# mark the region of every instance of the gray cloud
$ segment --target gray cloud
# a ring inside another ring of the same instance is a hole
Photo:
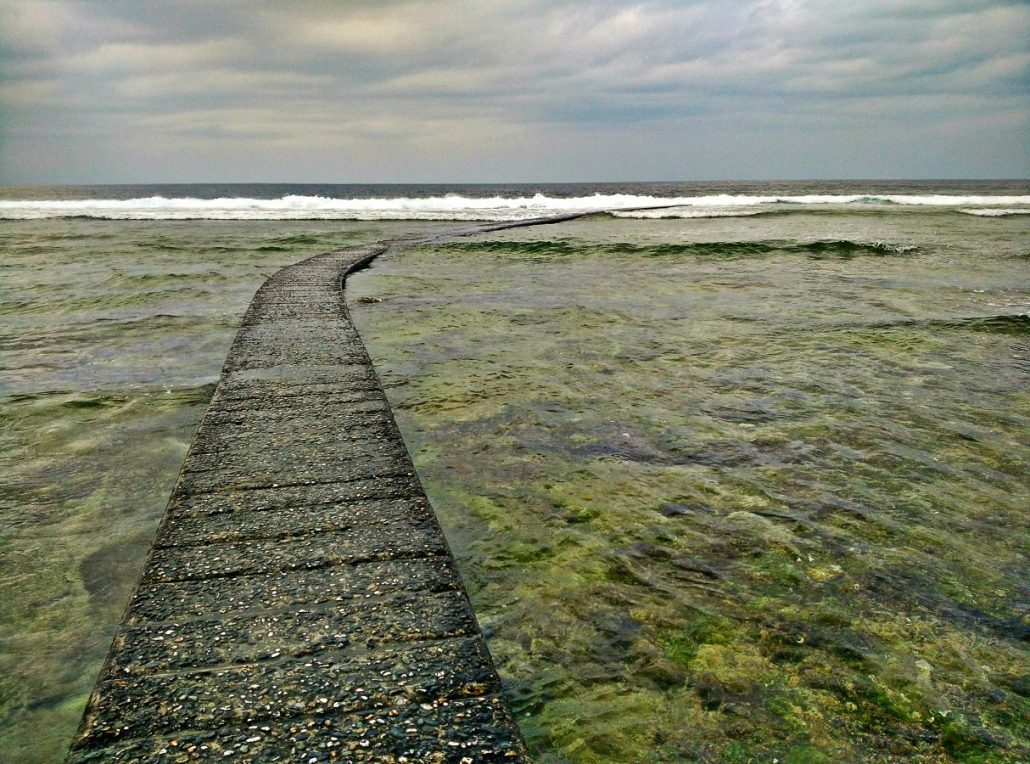
[[[204,180],[430,181],[797,177],[1028,176],[1030,169],[1027,135],[1030,9],[1025,3],[948,0],[833,2],[814,0],[702,0],[698,2],[524,2],[499,4],[453,0],[426,2],[118,2],[114,0],[0,0],[0,182],[88,182]]]

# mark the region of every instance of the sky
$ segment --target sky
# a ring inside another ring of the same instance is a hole
[[[604,2],[449,0],[397,1],[0,0],[0,184],[159,182],[514,182],[870,178],[1028,178],[1030,170],[1030,3],[983,0],[730,0]]]

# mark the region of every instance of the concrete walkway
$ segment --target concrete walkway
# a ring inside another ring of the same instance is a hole
[[[218,387],[187,456],[143,574],[88,705],[68,761],[445,762],[526,761],[516,724],[499,695],[499,681],[443,536],[415,472],[371,363],[343,302],[341,277],[386,250],[379,245],[327,253],[279,271],[258,290],[227,358]]]

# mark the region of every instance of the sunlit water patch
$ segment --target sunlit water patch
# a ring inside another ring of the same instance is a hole
[[[530,746],[540,761],[1020,761],[1029,758],[1027,620],[1030,386],[1030,284],[1025,216],[904,215],[805,215],[648,221],[601,219],[490,234],[392,255],[348,283],[348,298],[445,529]]]

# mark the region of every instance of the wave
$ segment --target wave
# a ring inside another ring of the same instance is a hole
[[[1030,334],[1030,314],[1024,313],[1003,314],[949,318],[901,319],[874,324],[867,328],[884,329],[913,328],[950,329],[1024,337]]]
[[[883,256],[911,254],[918,252],[918,247],[911,245],[899,245],[881,241],[863,242],[858,242],[847,240],[834,240],[830,241],[818,241],[805,244],[791,245],[790,250],[802,252],[814,257],[827,256],[849,257],[862,255]]]
[[[800,255],[815,259],[840,258],[845,259],[864,256],[880,257],[918,253],[918,247],[907,245],[898,245],[880,241],[862,242],[847,240],[821,240],[810,242],[758,241],[703,242],[684,244],[664,244],[636,248],[632,253],[651,257],[690,256],[708,258],[742,258],[775,255]],[[629,253],[625,247],[619,249],[619,253]]]
[[[802,255],[813,259],[840,258],[844,259],[863,256],[881,257],[914,254],[918,252],[918,247],[878,241],[864,242],[845,240],[822,240],[810,242],[768,241],[722,241],[641,245],[628,243],[594,244],[558,239],[521,241],[501,240],[461,241],[447,244],[447,248],[464,252],[507,255],[517,258],[547,259],[580,254],[601,254],[655,257],[745,258],[775,255]]]
[[[444,247],[450,250],[468,253],[480,253],[551,258],[595,252],[600,248],[563,239],[552,240],[489,240],[448,242]],[[603,249],[607,251],[612,245],[604,245]]]
[[[0,200],[0,219],[95,218],[117,220],[305,220],[310,219],[508,221],[555,215],[603,212],[649,214],[656,213],[668,216],[728,216],[770,211],[770,205],[829,205],[849,207],[885,205],[976,208],[983,207],[1012,209],[1014,205],[1030,205],[1030,196],[908,195],[833,195],[755,196],[722,194],[691,197],[665,197],[631,194],[595,194],[591,196],[561,197],[538,193],[532,196],[508,197],[471,197],[454,194],[441,196],[382,198],[333,198],[322,196],[288,195],[273,199],[245,198],[169,198],[161,196],[127,199],[37,200]]]
[[[783,212],[783,210],[741,209],[687,209],[681,208],[669,208],[630,210],[621,211],[615,210],[608,213],[617,218],[644,219],[694,219],[750,217],[768,215]]]
[[[933,321],[934,325],[946,328],[951,328],[995,334],[1002,334],[1023,337],[1030,335],[1030,314],[1002,314],[991,316],[973,317]]]
[[[964,214],[985,217],[1004,217],[1027,214],[1030,214],[1030,209],[1026,208],[987,208],[983,209],[960,209],[956,211]]]
[[[23,403],[39,403],[52,407],[75,410],[102,409],[127,406],[135,407],[141,404],[155,403],[160,406],[166,406],[170,403],[180,403],[204,405],[208,403],[216,386],[215,382],[201,384],[172,387],[164,384],[156,385],[148,389],[136,386],[128,387],[122,390],[104,391],[77,391],[68,389],[44,390],[13,394],[6,398],[12,404]]]
[[[141,273],[123,272],[113,268],[110,276],[105,280],[105,284],[116,284],[120,285],[127,284],[138,285],[173,283],[183,280],[195,281],[209,286],[212,282],[228,282],[233,280],[231,276],[215,270],[197,271],[186,271],[182,272],[170,271],[155,273]]]

